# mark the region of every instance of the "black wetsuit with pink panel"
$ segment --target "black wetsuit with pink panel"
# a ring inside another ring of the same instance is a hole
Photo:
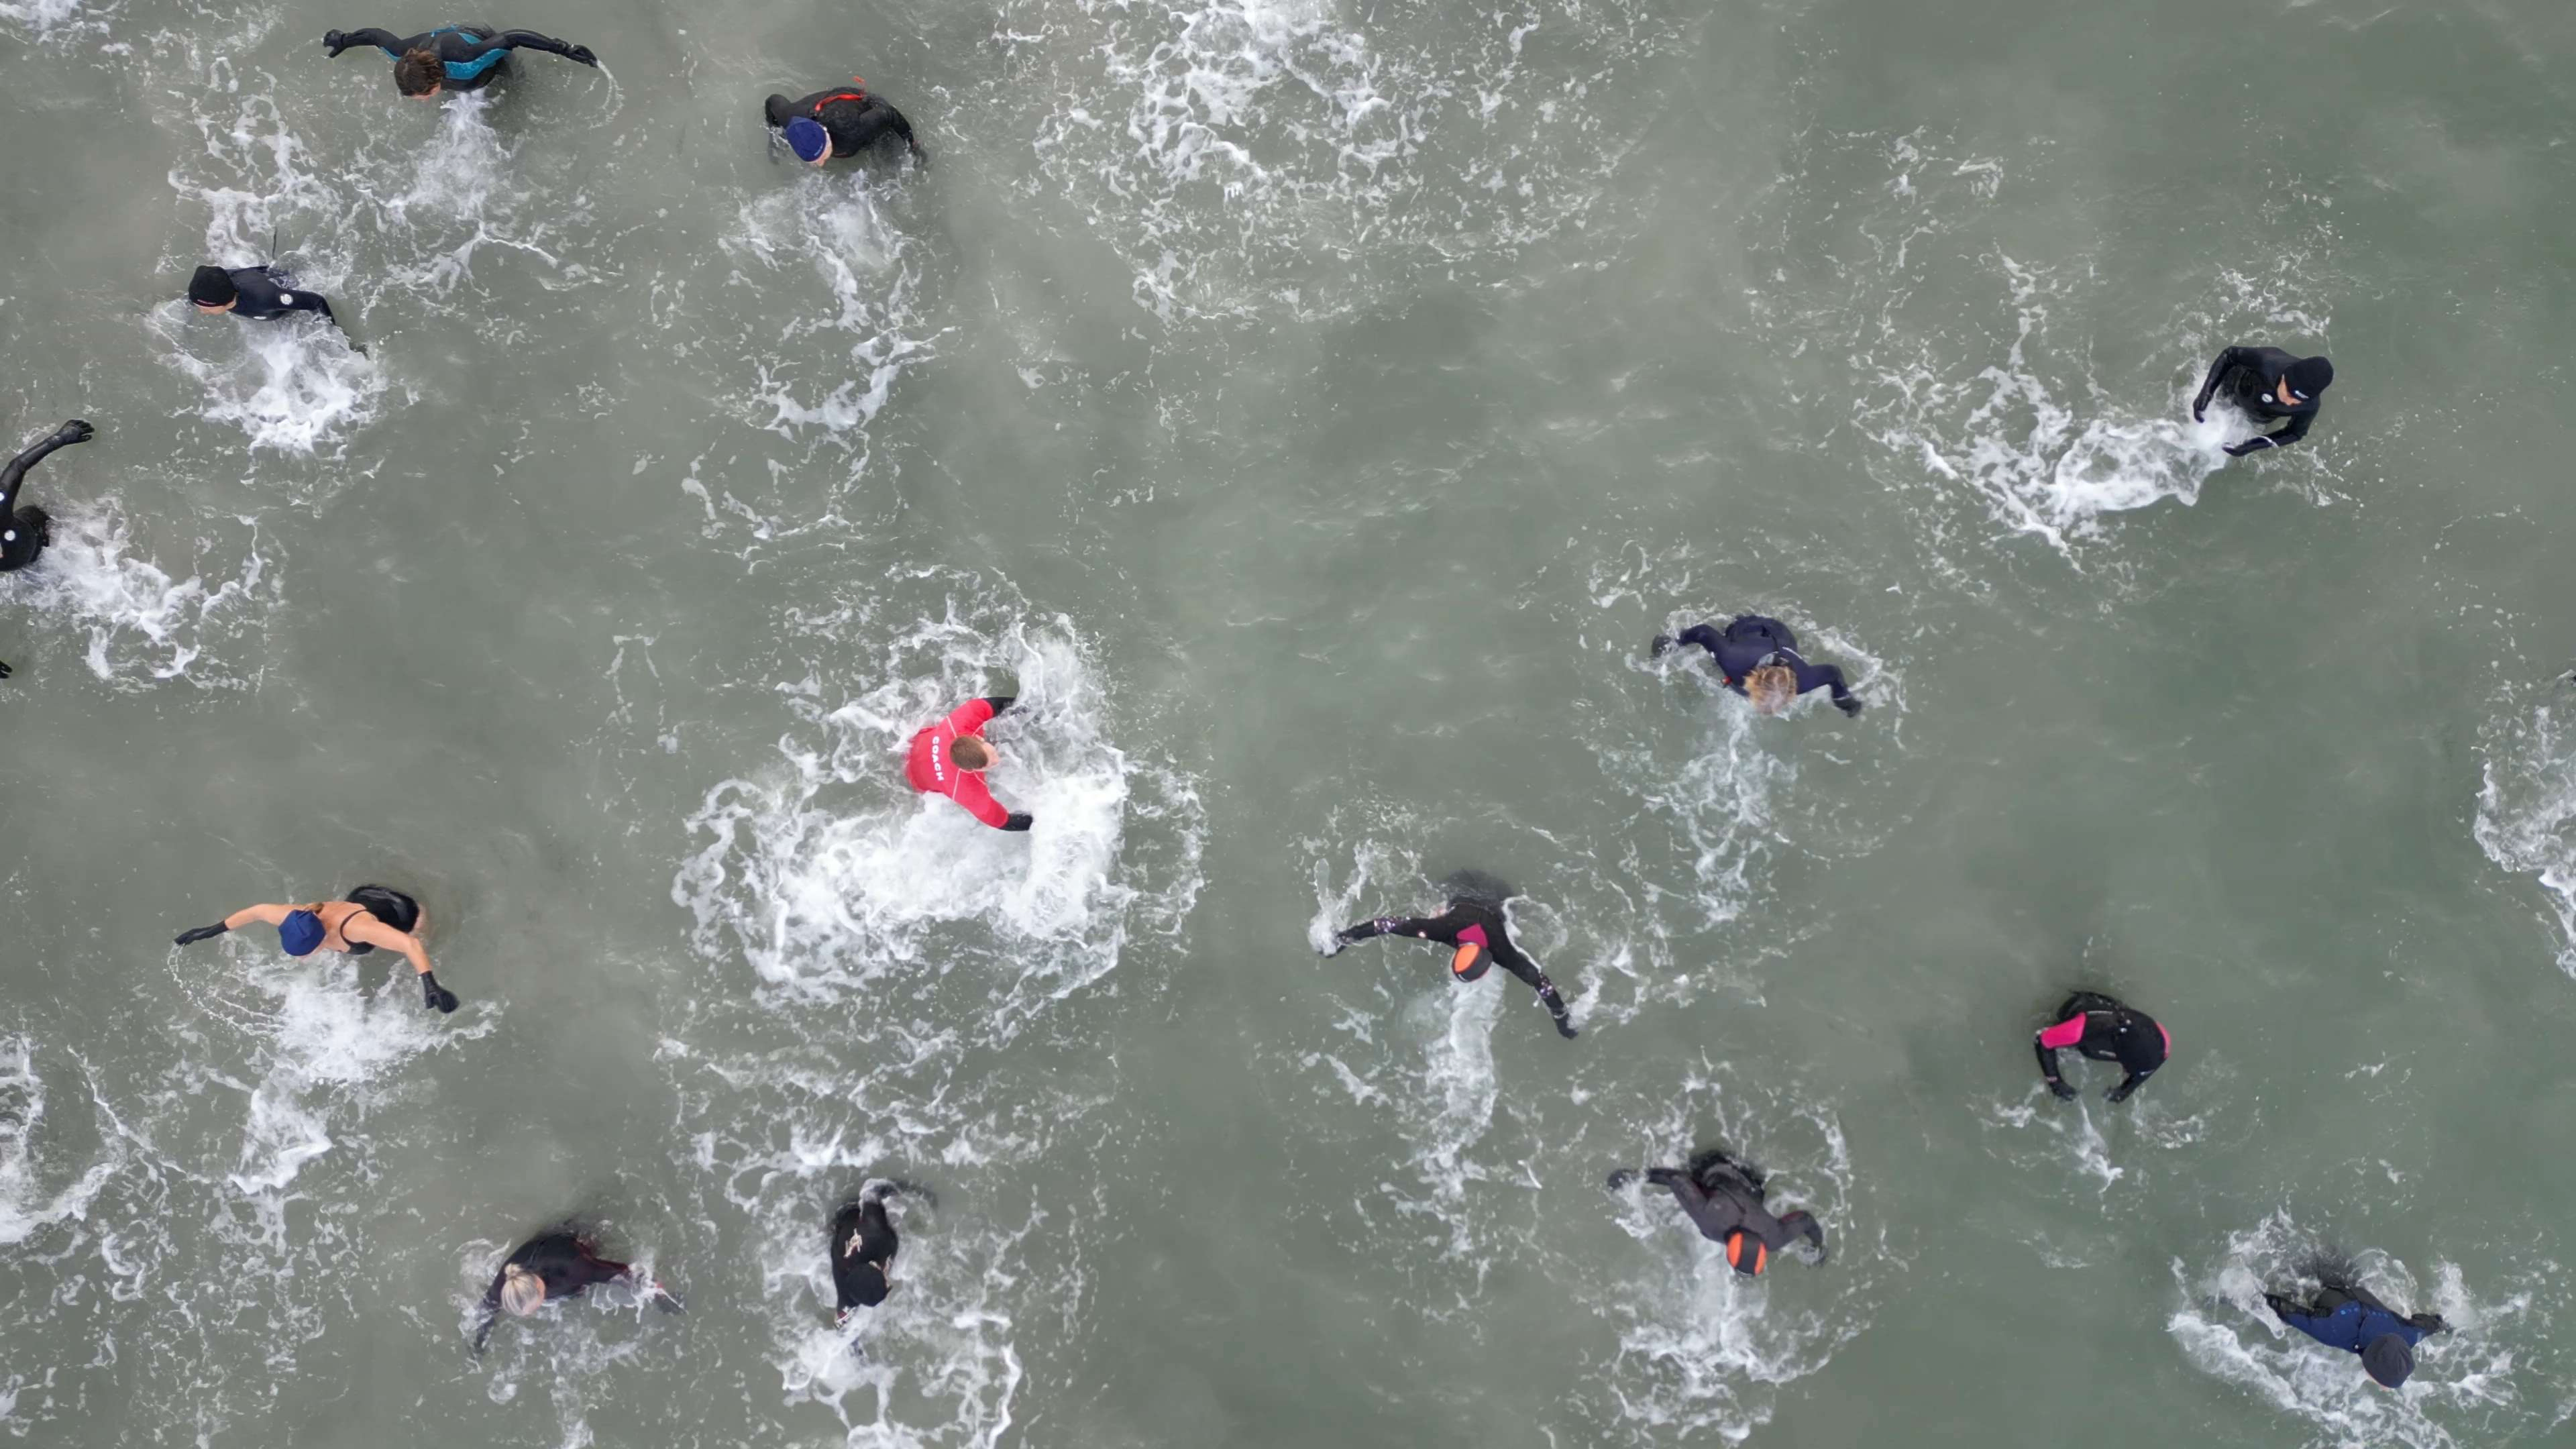
[[[2060,1076],[2057,1052],[2071,1047],[2092,1060],[2120,1063],[2127,1075],[2105,1095],[2110,1102],[2122,1102],[2169,1059],[2170,1035],[2151,1017],[2099,993],[2078,992],[2070,996],[2053,1015],[2052,1023],[2035,1034],[2035,1050],[2041,1071],[2053,1091],[2064,1097],[2074,1095]]]

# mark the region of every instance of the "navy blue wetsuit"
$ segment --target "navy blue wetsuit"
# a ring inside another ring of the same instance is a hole
[[[1834,703],[1848,715],[1859,713],[1861,701],[1848,690],[1843,674],[1836,666],[1811,664],[1798,653],[1794,634],[1783,622],[1763,616],[1746,615],[1734,619],[1721,631],[1709,623],[1693,626],[1674,638],[1658,635],[1653,652],[1660,655],[1676,644],[1701,646],[1713,656],[1726,688],[1744,695],[1744,680],[1756,669],[1769,664],[1785,665],[1795,673],[1800,694],[1822,687],[1829,689]]]
[[[443,89],[457,91],[479,90],[506,70],[506,57],[513,48],[535,49],[594,66],[598,63],[589,48],[526,30],[496,31],[484,25],[450,25],[405,39],[378,28],[328,32],[324,40],[332,57],[360,44],[375,46],[397,61],[412,50],[431,49],[441,58],[447,76]]]
[[[2422,1312],[2402,1318],[2363,1287],[2328,1285],[2313,1303],[2301,1308],[2280,1295],[2266,1294],[2267,1302],[2283,1323],[2327,1346],[2358,1354],[2383,1335],[2396,1334],[2411,1348],[2429,1334],[2449,1330],[2438,1314]]]

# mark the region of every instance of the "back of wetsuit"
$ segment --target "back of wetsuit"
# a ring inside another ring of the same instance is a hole
[[[2052,1023],[2035,1036],[2035,1051],[2044,1078],[2057,1096],[2070,1099],[2075,1095],[2058,1072],[2056,1052],[2070,1047],[2091,1060],[2119,1063],[2124,1069],[2124,1079],[2105,1095],[2113,1103],[2123,1101],[2167,1061],[2170,1051],[2169,1033],[2150,1016],[2100,993],[2082,991],[2071,994],[2052,1016]]]
[[[2285,446],[2305,437],[2319,412],[2322,397],[2312,397],[2302,403],[2282,404],[2277,391],[2290,370],[2304,360],[2280,348],[2231,346],[2223,351],[2213,362],[2192,410],[2199,416],[2216,390],[2224,387],[2239,408],[2261,423],[2287,418],[2290,424],[2276,433],[2260,435],[2225,450],[2238,457],[2264,448]]]
[[[318,293],[291,289],[291,280],[273,267],[234,268],[228,273],[239,294],[234,315],[254,319],[269,319],[297,312],[314,312],[335,321],[328,301]]]
[[[818,92],[788,104],[783,115],[774,103],[770,106],[773,126],[784,126],[785,120],[802,114],[818,121],[832,138],[834,158],[844,159],[860,154],[891,133],[910,145],[915,141],[910,125],[898,110],[876,97],[853,87]]]
[[[1861,702],[1850,692],[1842,672],[1835,666],[1810,663],[1798,651],[1794,634],[1781,620],[1746,614],[1731,621],[1722,632],[1705,623],[1686,630],[1672,642],[1706,648],[1719,670],[1724,687],[1739,694],[1746,693],[1744,681],[1755,669],[1774,662],[1792,669],[1800,695],[1819,687],[1830,689],[1833,702],[1847,714],[1857,714]],[[1659,653],[1666,645],[1659,635],[1656,648]]]
[[[1444,915],[1431,918],[1377,918],[1337,932],[1336,941],[1347,944],[1384,935],[1403,935],[1453,946],[1474,945],[1480,948],[1475,964],[1455,978],[1464,983],[1481,979],[1490,963],[1497,963],[1535,990],[1563,1036],[1570,1038],[1577,1034],[1562,998],[1547,975],[1510,940],[1503,904],[1474,898],[1453,899]]]
[[[899,1237],[880,1199],[874,1197],[843,1207],[830,1228],[831,1262],[839,1311],[845,1316],[856,1308],[880,1305],[892,1290],[886,1271],[899,1249]]]

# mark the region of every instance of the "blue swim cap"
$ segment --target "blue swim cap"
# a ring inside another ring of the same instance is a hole
[[[824,156],[831,147],[830,135],[823,125],[809,117],[798,117],[789,121],[784,129],[786,141],[793,152],[800,160],[810,164]]]
[[[310,953],[320,946],[327,932],[318,915],[308,910],[296,910],[289,913],[279,927],[281,943],[288,954],[299,957]]]

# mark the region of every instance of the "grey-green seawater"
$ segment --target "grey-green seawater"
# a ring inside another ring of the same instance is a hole
[[[139,0],[0,0],[0,325],[11,449],[75,415],[101,431],[34,475],[57,545],[0,587],[8,1000],[0,1008],[0,1428],[56,1445],[1477,1445],[2550,1444],[2570,1434],[2570,1073],[2551,1045],[2576,1024],[2576,740],[2568,739],[2571,156],[2576,11],[2545,3],[1520,3],[543,4],[481,14]],[[1834,1261],[1739,1284],[1663,1199],[1606,1194],[1602,1174],[1716,1140],[1751,1154],[1835,1235]],[[180,928],[377,879],[421,894],[459,1014],[437,1019],[383,960],[291,962],[263,932],[173,951]],[[1504,978],[1457,990],[1425,947],[1312,948],[1348,919],[1425,908],[1461,866],[1520,885],[1519,929],[1577,1005],[1571,1044]],[[2256,1295],[2321,1247],[2360,1255],[2384,1296],[2453,1319],[2402,1396],[2268,1322]],[[1870,712],[1757,722],[1694,666],[1643,657],[1652,632],[1743,608],[1778,614],[1856,678]],[[512,1241],[580,1211],[688,1300],[678,1320],[599,1294],[464,1352],[473,1300]],[[2231,467],[2183,409],[2211,352],[2240,340],[2331,352],[2341,372],[2309,444]],[[2125,1108],[2049,1101],[2026,1044],[2040,1013],[2078,983],[2118,991],[2172,1027],[2177,1059]],[[486,100],[400,103],[377,54],[322,57],[328,27],[529,26],[594,46],[601,72],[533,54]],[[920,125],[934,169],[814,174],[772,159],[757,103],[857,73]],[[1006,837],[900,785],[905,738],[960,697],[1018,690],[994,786],[1040,825]],[[838,1197],[884,1174],[923,1180],[888,1308],[834,1331],[821,1228]],[[265,260],[273,238],[371,346],[193,315],[175,300],[193,264]]]

